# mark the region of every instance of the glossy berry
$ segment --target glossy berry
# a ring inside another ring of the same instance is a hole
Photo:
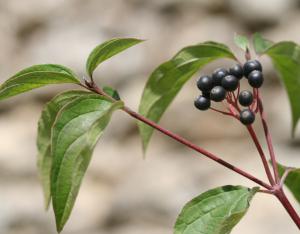
[[[262,86],[264,80],[262,72],[260,71],[254,70],[256,71],[252,71],[249,75],[248,78],[248,82],[251,87],[258,88]]]
[[[243,110],[240,113],[240,120],[244,125],[248,125],[252,124],[255,120],[255,116],[253,112],[251,110],[247,109]]]
[[[200,110],[205,110],[209,109],[209,108],[211,104],[211,103],[210,99],[200,95],[194,102],[195,107]]]
[[[209,76],[202,76],[198,79],[197,84],[197,86],[200,90],[205,92],[206,91],[210,91],[213,87],[213,82],[211,77]]]
[[[244,65],[243,70],[244,70],[244,74],[247,78],[248,76],[251,72],[255,70],[262,71],[262,66],[260,62],[256,60],[251,60],[247,61]]]
[[[234,76],[238,79],[241,79],[243,77],[244,73],[243,68],[240,64],[237,64],[235,65],[229,69],[229,74]]]
[[[243,106],[248,106],[252,104],[253,100],[253,96],[251,92],[247,90],[245,90],[241,92],[240,93],[238,97],[239,103]]]
[[[210,95],[210,99],[214,101],[219,102],[224,100],[226,96],[226,90],[221,86],[215,86],[211,91]]]
[[[225,76],[222,80],[221,84],[224,89],[228,91],[233,91],[238,87],[239,81],[235,76],[231,75],[226,75],[228,76]]]
[[[229,74],[227,70],[223,68],[218,68],[220,69],[217,69],[213,72],[212,77],[213,82],[214,86],[221,85],[222,79]]]

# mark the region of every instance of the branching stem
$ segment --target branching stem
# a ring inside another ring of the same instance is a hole
[[[273,146],[271,135],[269,131],[267,123],[266,118],[263,107],[262,100],[260,96],[258,90],[257,93],[257,99],[259,112],[260,114],[263,127],[269,151],[272,165],[274,173],[275,179],[276,184],[280,183],[280,181],[277,164]]]
[[[278,170],[274,152],[271,137],[268,129],[263,110],[262,102],[257,92],[257,103],[261,117],[267,142],[274,171],[275,181],[269,169],[267,160],[260,144],[254,130],[250,124],[247,128],[257,148],[262,160],[266,173],[271,184],[270,185],[259,179],[253,175],[231,164],[217,156],[196,145],[184,138],[166,129],[154,122],[148,119],[126,106],[122,108],[125,112],[134,118],[150,126],[159,131],[165,135],[186,146],[231,170],[237,173],[261,186],[265,188],[260,190],[259,192],[271,194],[275,195],[279,200],[282,204],[292,219],[300,230],[300,218],[295,210],[287,198],[282,188],[283,181],[287,174],[282,177],[281,182],[278,174]],[[113,101],[117,101],[108,95],[102,90],[91,80],[91,83],[85,85],[81,84],[79,85],[91,91],[106,97]],[[230,98],[229,98],[230,113],[214,110],[230,116],[238,118],[235,113],[234,108],[238,108],[236,100],[237,97],[234,97],[234,101]]]
[[[243,176],[267,189],[273,189],[271,188],[273,187],[266,183],[245,171],[231,164],[217,156],[196,145],[192,143],[186,139],[166,129],[154,122],[148,119],[136,112],[125,106],[123,109],[124,111],[134,118],[150,126],[180,143],[198,152],[216,162],[237,173]],[[85,87],[88,89],[94,92],[107,97],[111,99],[112,101],[116,101],[114,99],[105,93],[94,83],[92,87],[93,88]]]

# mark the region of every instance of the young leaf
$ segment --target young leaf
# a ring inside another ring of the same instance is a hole
[[[48,209],[50,202],[51,198],[50,185],[50,175],[52,163],[51,150],[50,145],[51,147],[51,130],[54,122],[58,113],[61,109],[65,105],[70,102],[71,102],[76,98],[85,95],[91,94],[91,92],[76,90],[72,90],[70,91],[64,92],[56,96],[51,101],[47,103],[43,110],[40,118],[38,124],[37,149],[38,147],[38,159],[37,163],[39,175],[43,187],[45,204],[46,209]]]
[[[143,41],[138,39],[132,38],[116,38],[105,42],[99,45],[95,48],[92,51],[89,56],[87,60],[86,67],[87,73],[88,73],[90,77],[99,64],[117,54]]]
[[[253,197],[258,190],[258,187],[250,189],[242,186],[232,186],[228,185],[228,186],[219,187],[208,191],[195,198],[185,205],[178,218],[174,228],[174,234],[229,234],[236,224],[238,223],[248,210],[250,202]]]
[[[257,54],[262,54],[270,47],[274,44],[274,43],[267,39],[263,38],[261,34],[257,33],[256,32],[253,36],[253,42],[254,48]]]
[[[291,107],[292,115],[292,135],[294,135],[295,129],[298,121],[300,117],[300,107],[299,103],[300,97],[300,46],[293,42],[280,42],[275,44],[266,50],[265,52],[272,60],[273,64],[285,86],[289,99]]]
[[[288,175],[285,179],[284,183],[289,189],[291,191],[295,198],[298,202],[300,205],[300,169],[298,168],[290,171]],[[282,176],[287,169],[289,169],[289,168],[282,165],[278,163],[279,164],[277,164],[280,177],[282,177]]]
[[[158,122],[169,105],[183,86],[195,73],[205,65],[215,60],[222,58],[226,58],[235,59],[235,57],[227,46],[213,42],[207,42],[199,44],[193,46],[185,47],[170,60],[162,64],[157,68],[153,72],[149,78],[144,89],[139,108],[139,113],[155,122]],[[139,124],[139,128],[142,139],[144,152],[146,149],[154,129],[140,122]]]
[[[0,87],[0,100],[2,100],[19,94],[37,88],[50,84],[73,83],[78,84],[80,83],[75,74],[69,69],[60,65],[50,64],[44,64],[40,65],[36,65],[25,69],[19,72],[3,83]]]
[[[235,44],[242,49],[242,50],[247,51],[247,50],[249,47],[249,42],[247,37],[241,35],[235,34],[234,39]]]
[[[96,143],[102,134],[110,119],[112,112],[124,106],[121,101],[113,102],[106,98],[95,94],[90,94],[75,99],[63,107],[56,118],[55,122],[52,129],[51,140],[51,148],[53,160],[52,164],[51,181],[51,191],[53,207],[55,213],[57,229],[59,232],[63,229],[64,225],[69,217],[79,190],[81,182],[89,163],[94,148]]]
[[[120,96],[118,92],[114,89],[108,86],[104,86],[106,87],[103,87],[103,91],[110,96],[116,100],[120,100]]]

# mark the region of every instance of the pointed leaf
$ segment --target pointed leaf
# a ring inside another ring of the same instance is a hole
[[[261,34],[257,33],[256,32],[253,36],[253,42],[254,48],[257,54],[261,54],[265,52],[268,48],[272,46],[274,43],[267,39],[263,38]]]
[[[276,44],[275,44],[266,50],[265,54],[267,54],[271,59],[275,68],[278,72],[279,76],[283,82],[288,95],[291,107],[292,115],[292,135],[294,135],[295,129],[298,121],[300,117],[300,107],[299,103],[300,97],[300,46],[293,42],[281,42]]]
[[[132,38],[116,38],[105,42],[101,44],[95,48],[93,50],[90,54],[87,60],[86,67],[87,73],[91,76],[99,64],[117,54],[143,41],[138,39]]]
[[[41,65],[36,65],[25,69],[19,72],[3,83],[0,87],[0,100],[5,99],[36,88],[51,84],[72,83],[76,84],[80,83],[75,74],[69,69],[60,65],[48,64],[43,64]]]
[[[247,37],[241,35],[235,34],[234,39],[235,44],[243,50],[246,51],[249,47],[249,42]]]
[[[73,101],[74,99],[83,95],[87,95],[91,94],[91,92],[76,90],[72,90],[70,91],[64,92],[54,97],[51,101],[47,103],[43,110],[40,118],[38,124],[38,134],[37,138],[38,156],[38,163],[37,161],[39,176],[43,187],[45,202],[45,206],[47,210],[51,199],[50,186],[50,175],[52,163],[51,150],[50,145],[51,147],[51,130],[54,122],[58,113],[64,105],[68,103]]]
[[[69,217],[79,190],[81,182],[89,163],[94,148],[96,143],[102,134],[105,128],[108,124],[113,111],[122,107],[123,103],[119,101],[114,103],[104,97],[94,94],[90,94],[77,98],[70,102],[62,108],[57,117],[52,129],[51,142],[51,148],[53,160],[51,176],[51,191],[53,207],[56,219],[57,229],[60,232]]]
[[[213,42],[207,42],[184,48],[170,60],[162,64],[157,68],[154,71],[149,78],[144,89],[141,101],[139,107],[139,113],[155,122],[158,122],[167,108],[187,81],[200,69],[205,65],[215,60],[222,58],[226,58],[235,59],[235,57],[227,46]],[[143,143],[144,152],[147,147],[154,129],[142,123],[139,123],[139,128]]]
[[[289,189],[291,191],[295,198],[298,202],[300,205],[300,170],[298,167],[296,170],[296,168],[292,170],[291,170],[285,180],[284,183]],[[284,166],[278,163],[279,164],[277,164],[280,177],[282,177],[282,176],[287,169],[289,169],[289,167]]]
[[[234,227],[241,219],[245,214],[249,208],[250,202],[253,197],[258,190],[257,187],[251,189],[241,186],[232,186],[228,185],[228,186],[219,187],[208,191],[195,198],[185,205],[178,218],[174,228],[174,234],[229,234]]]

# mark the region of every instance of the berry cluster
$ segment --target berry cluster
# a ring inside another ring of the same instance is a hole
[[[256,109],[254,103],[257,107],[257,92],[256,90],[262,86],[264,80],[262,72],[262,67],[260,62],[256,60],[248,60],[242,67],[240,64],[236,64],[228,70],[221,68],[215,70],[211,76],[207,75],[200,77],[197,82],[197,86],[202,92],[200,96],[194,102],[195,107],[200,110],[206,110],[210,108],[214,110],[217,110],[211,107],[211,101],[220,102],[226,100],[229,105],[228,109],[232,115],[239,118],[242,123],[246,125],[252,124],[254,122]],[[253,88],[253,92],[246,90],[240,92],[240,82],[243,77],[247,78],[249,85]],[[247,108],[242,110],[241,110],[239,106],[240,105]],[[233,109],[239,112],[237,115]],[[237,89],[237,96],[235,92]],[[226,112],[218,111],[224,113]]]

